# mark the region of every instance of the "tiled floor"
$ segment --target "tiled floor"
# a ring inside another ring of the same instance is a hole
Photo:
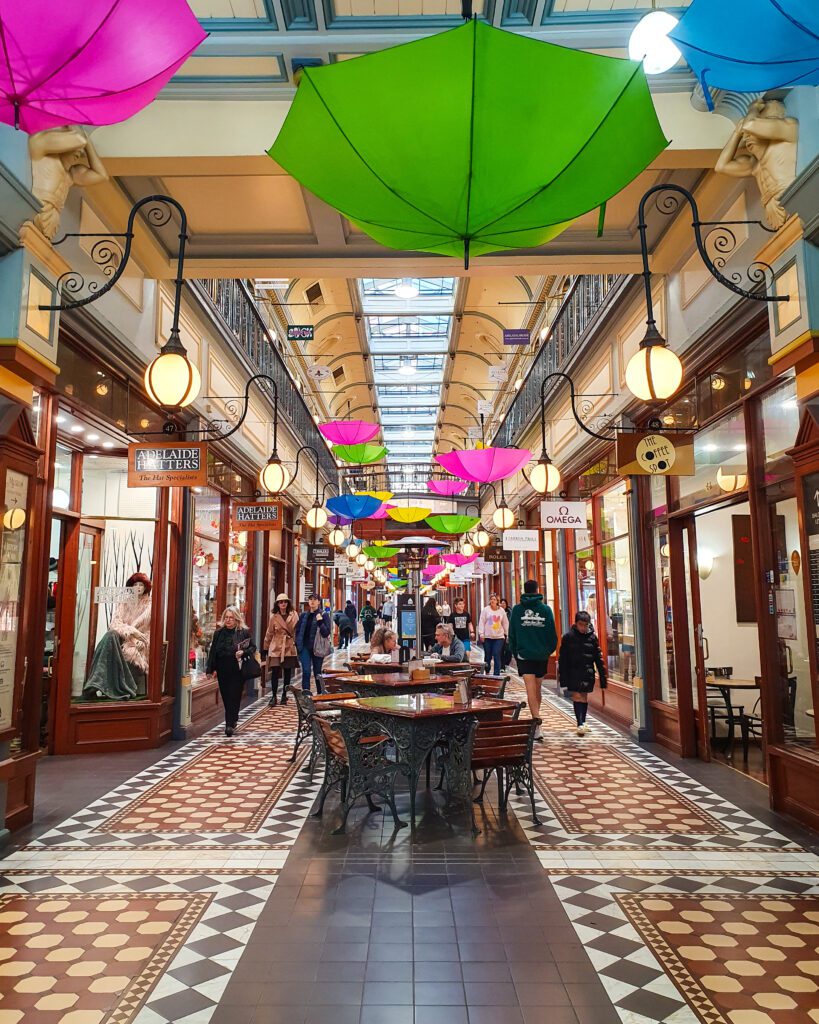
[[[45,761],[41,769],[38,820],[2,864],[0,907],[0,1024],[400,1024],[720,1024],[819,1024],[819,859],[808,835],[767,810],[765,788],[722,767],[681,761],[594,721],[591,736],[578,738],[565,702],[550,695],[543,706],[546,740],[535,756],[539,826],[533,824],[527,800],[513,796],[509,815],[498,815],[491,785],[477,819],[483,833],[474,840],[464,807],[448,807],[444,793],[419,792],[419,828],[393,832],[390,816],[355,808],[345,837],[334,836],[337,801],[329,798],[322,821],[308,817],[321,777],[305,774],[304,750],[291,765],[295,710],[249,708],[232,740],[215,731],[189,743],[138,754]],[[408,797],[401,793],[398,812],[406,817]]]

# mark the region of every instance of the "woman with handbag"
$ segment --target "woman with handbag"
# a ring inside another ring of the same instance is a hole
[[[270,672],[271,695],[269,702],[270,707],[276,706],[279,677],[283,670],[283,683],[281,705],[287,704],[287,695],[291,680],[293,670],[299,663],[295,639],[296,628],[299,620],[290,600],[286,594],[279,594],[276,599],[274,611],[271,615],[263,643],[263,651],[267,652],[267,666]]]
[[[311,670],[315,675],[317,692],[322,692],[321,679],[321,671],[324,658],[331,653],[332,643],[330,639],[332,628],[329,613],[321,609],[320,597],[312,594],[308,600],[308,609],[300,615],[296,629],[295,640],[302,668],[302,690],[310,691]]]
[[[260,676],[261,668],[255,656],[256,648],[250,632],[237,608],[228,605],[220,619],[219,626],[214,633],[207,660],[206,670],[209,675],[215,672],[225,711],[225,736],[232,736],[237,725],[245,681]]]

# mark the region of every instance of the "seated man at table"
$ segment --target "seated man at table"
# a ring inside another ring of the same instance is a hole
[[[370,644],[370,659],[380,661],[378,662],[389,661],[399,662],[398,642],[397,634],[393,630],[381,627],[374,632]]]
[[[466,662],[467,658],[463,642],[455,636],[453,626],[448,623],[441,623],[435,629],[435,641],[431,652],[440,657],[443,662],[450,663],[459,663]]]

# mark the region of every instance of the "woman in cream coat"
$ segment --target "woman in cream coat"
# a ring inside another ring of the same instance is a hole
[[[281,672],[284,676],[281,701],[282,705],[287,704],[287,694],[294,668],[298,666],[298,655],[295,642],[295,633],[298,621],[298,616],[286,594],[279,594],[276,599],[275,608],[271,616],[262,646],[267,652],[267,663],[270,673],[271,696],[269,706],[276,706],[278,685]]]

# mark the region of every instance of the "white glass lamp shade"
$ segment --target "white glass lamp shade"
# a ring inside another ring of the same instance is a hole
[[[282,492],[289,484],[291,477],[289,472],[278,459],[271,459],[261,470],[259,476],[259,480],[262,487],[269,493],[274,495]]]
[[[161,352],[147,367],[144,376],[145,387],[148,395],[155,404],[167,409],[174,409],[186,407],[196,399],[202,386],[199,371],[182,352]]]
[[[319,505],[315,505],[308,510],[306,517],[306,521],[309,526],[314,529],[320,529],[327,523],[328,517],[326,510]]]
[[[514,513],[507,507],[503,506],[496,509],[493,515],[493,521],[496,527],[500,529],[506,529],[510,528],[514,525],[515,519]]]
[[[356,542],[351,540],[351,541],[347,548],[347,552],[348,558],[352,559],[357,557],[361,551],[360,547]]]
[[[419,289],[417,284],[413,278],[403,278],[398,285],[395,286],[394,293],[398,298],[407,299],[416,298],[419,294]]]
[[[747,483],[747,475],[742,473],[737,473],[730,470],[725,470],[719,466],[716,477],[717,483],[721,490],[727,493],[732,493],[744,489]]]
[[[481,527],[474,532],[472,539],[475,546],[481,548],[485,548],[489,543],[491,538],[487,531]]]
[[[368,561],[367,556],[360,552],[355,559],[356,563],[360,566],[365,566],[367,561]]]
[[[470,540],[466,539],[461,543],[460,549],[462,554],[467,557],[471,557],[475,552],[475,546]]]
[[[594,561],[592,560],[587,560],[585,563],[585,567],[587,571],[593,571],[595,567],[594,565]]]
[[[373,571],[375,567],[375,562],[371,559],[366,559],[364,564],[364,568],[368,571]]]
[[[3,525],[5,529],[13,531],[21,528],[26,521],[26,513],[24,509],[20,507],[14,507],[7,510],[3,516]]]
[[[645,15],[634,29],[629,40],[628,53],[631,60],[642,62],[646,75],[661,74],[671,69],[681,59],[681,52],[669,37],[669,33],[678,23],[679,19],[668,12],[655,10]]]
[[[539,493],[544,494],[556,490],[561,481],[561,476],[560,472],[555,465],[542,459],[534,467],[530,474],[529,481],[534,490]]]
[[[335,547],[339,547],[343,545],[345,538],[344,531],[337,527],[328,534],[328,542]]]
[[[672,351],[663,345],[654,344],[642,347],[631,358],[626,369],[626,384],[635,396],[643,401],[662,400],[668,399],[679,389],[683,375],[683,367],[677,355]]]

